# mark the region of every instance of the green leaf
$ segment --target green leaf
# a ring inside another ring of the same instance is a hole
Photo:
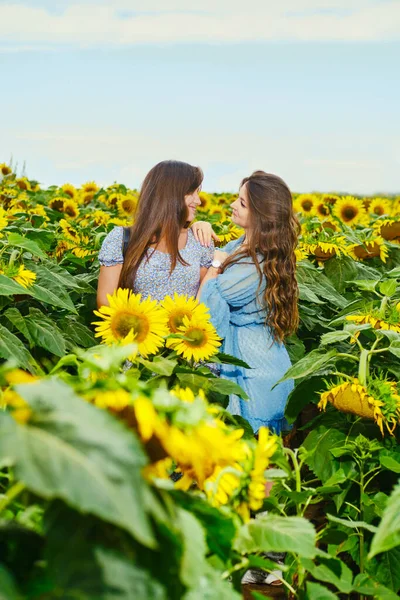
[[[239,552],[243,554],[258,552],[290,552],[306,558],[313,558],[316,553],[315,543],[316,541],[316,534],[313,525],[306,519],[299,517],[283,517],[270,514],[266,514],[257,519],[251,521],[242,526],[234,543],[234,548]]]
[[[379,524],[378,529],[373,538],[370,549],[369,558],[400,545],[400,513],[399,509],[400,503],[400,483],[394,489],[390,496],[381,521]]]
[[[40,283],[35,283],[31,290],[34,297],[44,303],[56,307],[64,308],[70,312],[77,314],[77,311],[70,297],[67,292],[63,289],[59,289],[55,292],[42,286],[38,284]]]
[[[375,533],[378,529],[376,527],[363,521],[353,521],[346,519],[339,518],[333,515],[327,514],[328,520],[335,523],[340,524],[351,529],[365,529],[371,532]]]
[[[47,255],[43,251],[37,243],[17,233],[9,233],[7,240],[9,245],[17,247],[27,251],[36,256],[43,259],[47,259]]]
[[[306,592],[304,600],[338,600],[338,596],[330,591],[322,585],[316,583],[310,582],[306,582]],[[329,260],[327,264],[330,262]]]
[[[95,550],[95,556],[101,568],[102,578],[104,584],[108,589],[108,593],[103,596],[104,600],[130,600],[135,599],[168,600],[167,592],[163,586],[147,571],[142,568],[132,560],[116,551],[107,548],[97,547]]]
[[[29,263],[29,268],[36,273],[39,281],[46,286],[46,283],[52,290],[54,287],[63,289],[65,288],[75,290],[81,292],[85,291],[88,292],[94,292],[94,290],[91,286],[72,275],[65,269],[59,265],[48,260],[47,260],[40,264],[32,262]]]
[[[369,570],[378,581],[390,589],[396,592],[400,591],[400,547],[396,547],[379,555],[376,559],[372,559],[373,569]]]
[[[25,368],[30,371],[32,371],[32,364],[35,362],[32,356],[21,341],[5,327],[0,324],[0,358],[13,360],[21,367]]]
[[[301,563],[308,572],[317,580],[333,585],[341,592],[345,594],[350,594],[352,587],[353,574],[349,567],[341,560],[337,558],[324,558],[320,557],[319,560],[320,564],[318,565],[314,564],[314,562],[308,559],[302,559]]]
[[[32,295],[31,289],[26,288],[16,282],[12,279],[0,273],[0,296],[27,295]]]
[[[379,286],[379,290],[384,296],[391,297],[396,294],[397,288],[397,284],[395,280],[391,279],[392,280],[387,280],[380,283]]]
[[[321,338],[320,342],[323,346],[342,341],[347,339],[351,337],[351,333],[348,331],[342,330],[340,331],[333,331],[322,335]]]
[[[313,429],[308,435],[303,444],[304,448],[308,451],[305,462],[310,468],[324,484],[341,468],[340,462],[332,458],[331,449],[343,446],[346,440],[346,433],[342,431],[333,425],[331,427],[325,424],[321,424]]]
[[[180,580],[189,588],[197,588],[200,579],[203,575],[203,572],[207,570],[207,564],[205,558],[207,548],[206,547],[205,534],[201,525],[194,515],[182,508],[178,508],[177,515],[177,519],[179,528],[183,537],[183,553],[180,570]]]
[[[359,593],[372,596],[374,600],[398,600],[398,595],[373,579],[372,577],[367,574],[358,574],[355,578],[353,583],[353,587],[354,591]]]
[[[80,347],[89,348],[97,344],[96,338],[94,336],[92,331],[84,324],[77,320],[77,318],[69,314],[65,319],[58,323],[59,327],[66,330],[68,332],[68,336],[74,344]]]
[[[0,563],[0,600],[20,600],[21,598],[18,592],[13,580],[11,576],[5,568]]]
[[[231,355],[224,353],[220,352],[208,359],[207,362],[214,363],[218,363],[229,364],[242,367],[246,369],[252,369],[247,363],[240,359]]]
[[[278,381],[276,385],[289,379],[296,379],[308,376],[316,372],[329,363],[337,354],[337,349],[332,349],[327,352],[325,349],[315,349],[307,354],[287,371],[283,377]]]
[[[223,581],[220,574],[210,566],[200,579],[197,588],[190,589],[182,598],[182,600],[242,600],[242,595],[236,592],[230,583]]]
[[[19,427],[7,413],[0,414],[0,455],[13,458],[17,478],[25,483],[28,488],[39,496],[47,499],[60,498],[81,512],[88,512],[127,530],[144,545],[152,547],[156,545],[147,514],[150,498],[150,492],[141,475],[141,471],[146,462],[142,448],[132,432],[108,412],[96,408],[80,398],[65,383],[52,379],[29,385],[17,385],[16,390],[32,408],[34,414],[28,424]]]
[[[378,282],[377,280],[363,279],[357,279],[353,282],[355,286],[364,291],[375,292]]]
[[[326,385],[321,377],[313,377],[299,382],[297,384],[290,394],[288,400],[285,411],[285,416],[289,423],[293,423],[299,414],[308,404],[313,403],[315,404],[319,402],[321,392],[325,389]]]
[[[396,453],[392,451],[388,450],[382,450],[379,455],[380,465],[385,468],[396,473],[400,473],[400,453]]]
[[[30,334],[27,326],[25,320],[25,318],[20,312],[17,308],[10,308],[5,311],[4,315],[24,337],[28,340],[29,344],[33,345],[33,340]]]
[[[63,356],[66,352],[65,341],[61,333],[53,322],[48,318],[38,309],[30,307],[29,316],[25,318],[25,322],[32,340],[39,346],[51,353],[59,357]]]
[[[206,386],[206,390],[211,390],[215,392],[228,395],[235,394],[246,400],[250,399],[245,391],[239,385],[232,381],[226,379],[218,378],[214,378],[212,379],[208,379]]]
[[[171,376],[178,362],[176,359],[170,359],[159,356],[154,356],[153,362],[139,357],[138,362],[144,365],[148,369],[152,372],[160,375],[167,376],[167,377]]]
[[[299,294],[299,300],[302,301],[307,301],[312,303],[313,304],[321,304],[319,305],[325,304],[325,302],[321,301],[315,293],[310,288],[303,284],[299,283],[298,282]]]
[[[355,261],[348,257],[343,257],[339,258],[335,257],[325,263],[324,268],[325,274],[332,283],[335,288],[340,292],[344,291],[347,282],[356,280],[357,274],[357,269],[354,263]]]

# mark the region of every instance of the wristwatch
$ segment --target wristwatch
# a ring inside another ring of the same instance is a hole
[[[222,264],[220,260],[214,259],[211,264],[211,266],[217,269],[219,269],[220,268]]]

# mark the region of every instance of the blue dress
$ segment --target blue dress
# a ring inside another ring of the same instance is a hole
[[[187,266],[183,265],[178,261],[172,273],[170,273],[171,260],[169,254],[150,248],[138,268],[132,288],[134,292],[142,294],[143,299],[150,297],[158,301],[162,301],[166,295],[172,296],[175,292],[189,297],[197,295],[200,282],[200,267],[210,267],[214,253],[214,244],[204,248],[195,238],[192,230],[188,228],[188,236],[186,246],[179,252]],[[122,251],[123,237],[123,227],[115,227],[104,239],[98,258],[101,266],[114,266],[125,262]]]
[[[251,400],[243,400],[231,394],[228,409],[234,415],[242,415],[250,424],[256,434],[261,426],[266,426],[277,433],[289,428],[284,417],[284,412],[288,396],[294,386],[293,380],[283,382],[272,390],[272,386],[280,379],[291,365],[289,357],[284,345],[273,340],[269,328],[265,326],[265,311],[257,298],[257,294],[262,295],[265,288],[265,282],[258,291],[259,277],[257,269],[251,259],[244,257],[237,263],[229,267],[225,272],[214,279],[206,282],[201,292],[201,301],[209,307],[213,324],[224,341],[221,350],[245,361],[252,369],[247,369],[231,365],[221,365],[221,376],[238,383],[246,392]],[[243,241],[243,237],[229,243],[223,250],[229,253],[234,252]]]

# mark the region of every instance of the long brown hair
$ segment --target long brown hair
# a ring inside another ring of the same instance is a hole
[[[171,257],[171,273],[177,262],[187,265],[179,253],[178,245],[180,232],[187,222],[188,211],[185,202],[185,196],[191,194],[199,188],[203,179],[203,173],[199,167],[195,167],[181,161],[167,160],[159,163],[151,169],[145,178],[141,189],[134,222],[130,232],[130,239],[119,280],[119,287],[126,288],[131,288],[138,268],[148,249],[153,244],[158,244],[161,239],[165,240],[168,253]]]
[[[283,180],[276,175],[268,174],[263,171],[255,171],[251,176],[243,179],[241,187],[246,183],[250,223],[249,238],[245,247],[232,255],[226,260],[223,266],[224,270],[244,256],[249,256],[256,266],[260,276],[260,287],[265,276],[267,283],[263,300],[266,308],[266,325],[270,328],[274,339],[281,342],[288,336],[296,331],[299,319],[298,312],[298,289],[296,277],[296,263],[295,250],[299,233],[299,223],[293,209],[291,192]],[[262,255],[263,259],[260,264],[257,253]]]

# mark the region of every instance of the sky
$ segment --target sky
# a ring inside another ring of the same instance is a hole
[[[70,0],[0,0],[0,162],[12,160],[28,177],[39,180],[43,186],[68,182],[78,185],[93,179],[103,186],[118,181],[130,187],[139,187],[149,169],[161,159],[183,160],[202,167],[205,174],[203,189],[210,191],[236,191],[241,179],[257,168],[280,175],[294,191],[333,191],[355,194],[400,193],[400,0],[201,0]]]

